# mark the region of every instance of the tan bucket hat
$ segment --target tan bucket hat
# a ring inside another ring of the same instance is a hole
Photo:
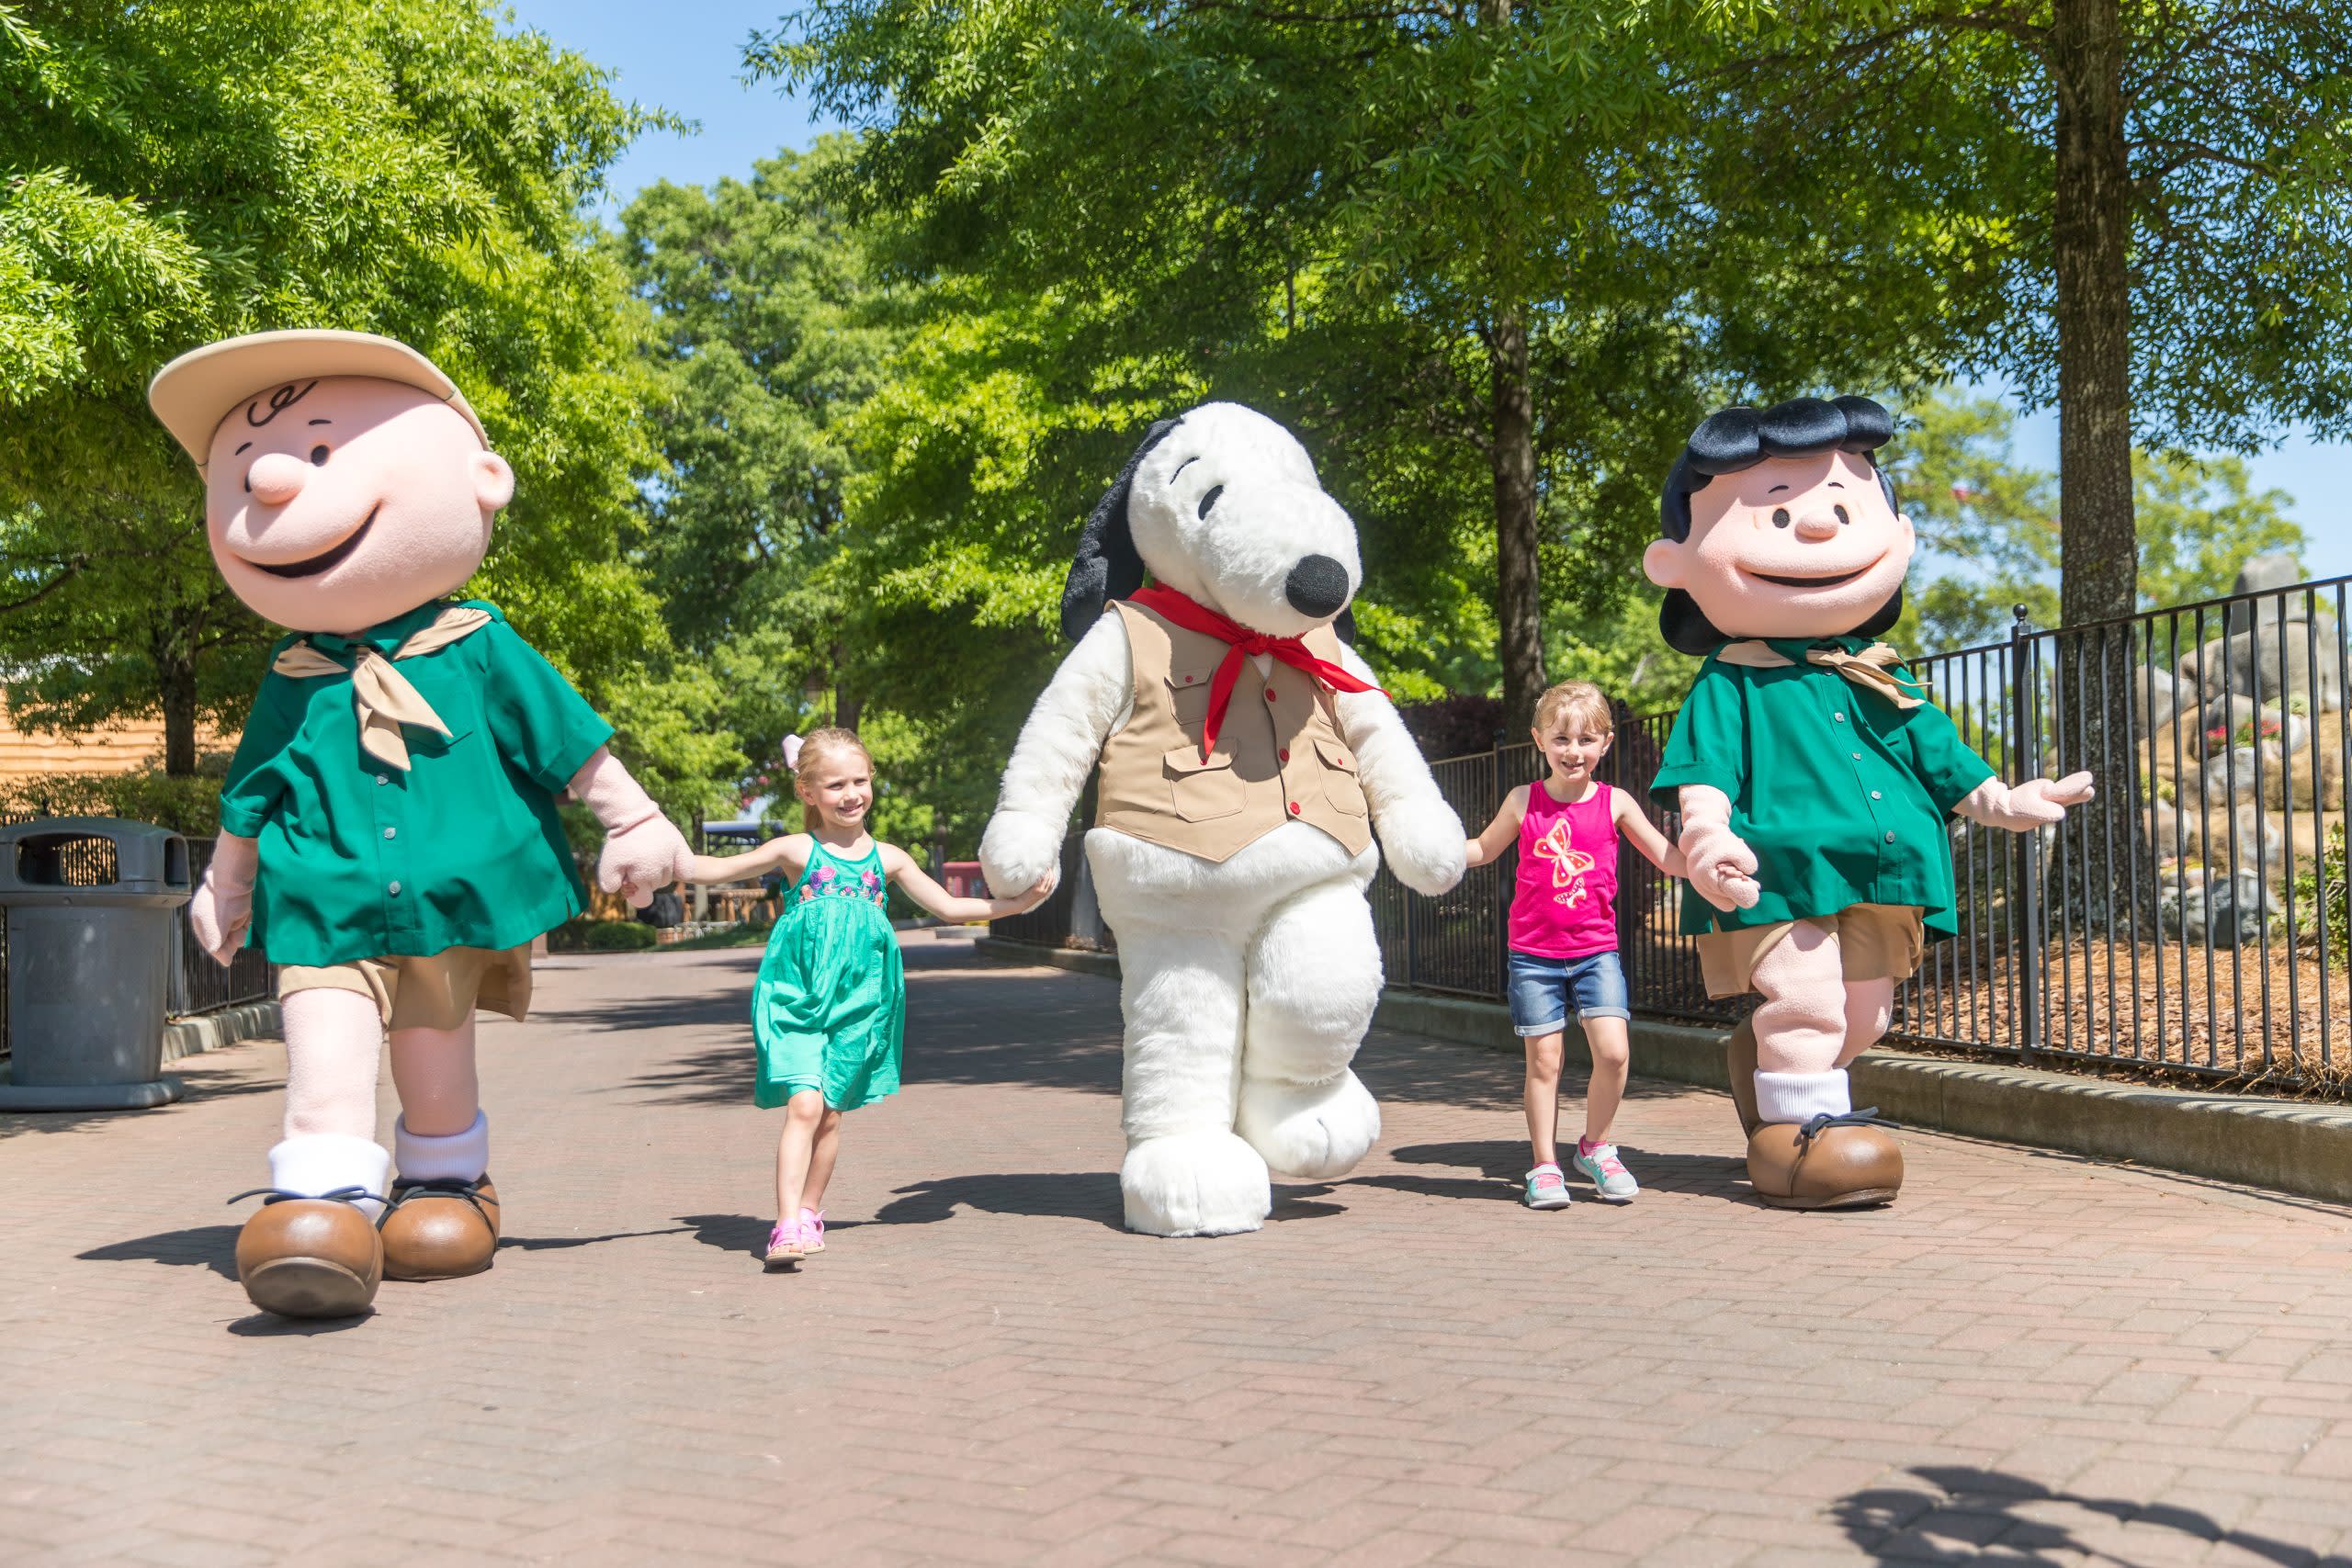
[[[210,441],[223,418],[235,407],[265,390],[289,383],[337,376],[368,377],[414,387],[441,400],[466,418],[487,450],[490,444],[480,420],[453,382],[420,352],[395,340],[371,333],[327,329],[306,329],[254,333],[212,344],[184,354],[163,367],[151,381],[148,399],[157,418],[194,459],[200,472],[207,466]]]

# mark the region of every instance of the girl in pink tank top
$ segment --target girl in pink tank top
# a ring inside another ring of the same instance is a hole
[[[1532,734],[1550,768],[1545,778],[1512,790],[1483,833],[1466,845],[1470,867],[1492,863],[1516,840],[1519,856],[1509,924],[1509,987],[1513,1023],[1526,1048],[1525,1105],[1535,1165],[1527,1176],[1524,1201],[1532,1210],[1566,1208],[1570,1200],[1555,1148],[1558,1088],[1568,1015],[1573,1011],[1591,1058],[1585,1131],[1572,1162],[1607,1201],[1630,1201],[1639,1189],[1610,1140],[1611,1125],[1623,1095],[1628,1073],[1629,995],[1617,951],[1616,913],[1619,833],[1669,876],[1684,875],[1683,859],[1627,794],[1600,781],[1595,772],[1613,739],[1613,725],[1606,696],[1587,682],[1555,685],[1539,699]]]

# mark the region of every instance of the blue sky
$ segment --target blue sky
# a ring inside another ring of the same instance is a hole
[[[611,172],[615,202],[658,180],[701,184],[748,172],[752,160],[784,147],[801,148],[831,126],[770,84],[746,85],[740,81],[741,47],[754,28],[771,28],[788,7],[780,0],[669,0],[660,6],[625,0],[511,0],[518,20],[615,73],[616,92],[639,103],[668,108],[700,123],[697,134],[651,133],[639,140]],[[2251,459],[2256,486],[2283,490],[2295,498],[2290,511],[2310,536],[2304,564],[2315,575],[2352,574],[2352,445],[2315,443],[2290,431],[2278,447]],[[2053,471],[2057,465],[2057,415],[2047,411],[2020,422],[2017,455],[2024,462]]]

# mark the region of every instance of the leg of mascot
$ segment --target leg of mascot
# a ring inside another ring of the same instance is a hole
[[[1260,1229],[1272,1205],[1267,1161],[1233,1131],[1243,1021],[1243,950],[1238,938],[1218,931],[1173,929],[1130,921],[1119,926],[1125,1043],[1123,1125],[1128,1145],[1120,1174],[1125,1225],[1132,1230],[1162,1236],[1232,1234]]]
[[[1382,976],[1379,949],[1364,892],[1373,859],[1368,852],[1348,876],[1306,889],[1279,903],[1250,942],[1247,1003],[1238,1131],[1276,1173],[1309,1179],[1335,1179],[1352,1169],[1376,1141],[1381,1124],[1376,1102],[1350,1068],[1377,1004]]]
[[[1866,1017],[1877,1017],[1876,998],[1892,992],[1889,982],[1845,983],[1838,934],[1823,926],[1799,920],[1756,962],[1752,982],[1765,998],[1754,1014],[1758,1062],[1754,1086],[1759,1124],[1749,1140],[1747,1163],[1756,1195],[1771,1206],[1802,1209],[1860,1206],[1893,1201],[1901,1187],[1903,1165],[1899,1145],[1877,1125],[1820,1122],[1816,1119],[1845,1117],[1853,1111],[1845,1064],[1869,1042],[1849,1045],[1849,991],[1865,993]]]
[[[239,1279],[256,1308],[287,1316],[322,1317],[356,1314],[371,1304],[384,1269],[377,1222],[388,1188],[391,1158],[375,1140],[376,1089],[383,1032],[375,999],[345,989],[300,990],[283,998],[289,1069],[282,1140],[269,1151],[270,1196],[242,1227],[235,1248]]]
[[[489,1138],[486,1119],[481,1109],[472,1018],[454,1029],[404,1028],[390,1032],[390,1064],[402,1111],[394,1134],[398,1175],[382,1227],[386,1273],[390,1279],[414,1280],[458,1278],[490,1268],[499,1236],[499,1202],[487,1173]]]

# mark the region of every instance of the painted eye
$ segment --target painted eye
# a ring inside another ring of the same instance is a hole
[[[309,460],[315,466],[323,466],[329,458],[331,449],[323,444],[312,447],[309,455]]]
[[[252,488],[249,470],[243,479],[243,487],[245,493],[250,494]]]
[[[1850,517],[1846,508],[1841,505],[1833,506],[1833,512],[1841,525],[1850,525]]]
[[[1792,521],[1790,513],[1784,508],[1776,508],[1772,514],[1771,521],[1776,527],[1786,528],[1790,526]]]
[[[1221,495],[1225,487],[1220,485],[1213,487],[1204,494],[1197,507],[1197,514],[1201,519],[1204,520]]]

